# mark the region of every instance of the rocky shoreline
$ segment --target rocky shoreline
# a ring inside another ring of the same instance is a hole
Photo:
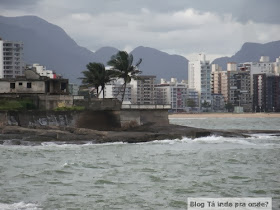
[[[173,139],[180,139],[184,137],[192,138],[196,138],[213,135],[228,137],[248,137],[248,134],[253,133],[273,133],[278,136],[279,131],[239,131],[241,130],[229,131],[211,130],[175,125],[162,126],[148,125],[123,130],[107,131],[102,131],[82,128],[49,126],[28,128],[17,126],[4,126],[0,128],[0,144],[19,145],[40,145],[44,142],[54,142],[60,144],[84,144],[89,142],[96,143],[120,142],[135,143],[152,141],[156,140]]]

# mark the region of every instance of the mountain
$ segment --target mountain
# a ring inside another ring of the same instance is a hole
[[[226,64],[229,62],[243,63],[244,62],[255,62],[259,61],[260,57],[263,56],[268,56],[270,57],[270,61],[273,61],[280,56],[280,39],[279,41],[275,41],[263,44],[257,43],[250,43],[248,42],[243,44],[242,48],[234,55],[230,57],[223,57],[215,59],[212,63],[219,64],[225,71],[226,67]]]
[[[141,74],[150,75],[156,75],[158,79],[162,78],[169,79],[172,77],[176,77],[180,80],[185,79],[187,79],[188,65],[188,61],[185,57],[177,55],[170,55],[166,53],[152,48],[140,46],[140,47],[135,48],[131,53],[134,57],[134,61],[137,62],[140,58],[144,59],[140,65],[140,69],[143,73]]]
[[[54,70],[65,78],[69,78],[71,82],[80,83],[79,77],[81,77],[81,71],[86,70],[86,65],[90,62],[100,62],[106,64],[112,55],[116,54],[119,50],[112,47],[103,47],[94,52],[80,46],[71,38],[67,34],[63,29],[40,18],[35,16],[8,17],[0,16],[0,37],[5,40],[18,41],[22,41],[24,44],[24,60],[26,64],[39,63],[45,66],[49,69]],[[167,79],[171,77],[176,77],[179,79],[185,79],[187,76],[187,68],[188,60],[181,56],[168,54],[152,48],[144,47],[139,47],[132,51],[132,53],[136,60],[142,57],[143,61],[140,66],[140,67],[144,74],[156,75],[158,79],[162,77]]]

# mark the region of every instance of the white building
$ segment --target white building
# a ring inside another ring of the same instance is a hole
[[[161,79],[161,84],[156,85],[155,89],[156,91],[156,100],[157,104],[171,104],[171,109],[174,111],[186,111],[186,104],[188,91],[187,84],[183,82],[178,82],[176,78],[171,78],[171,81],[167,81],[163,79]]]
[[[206,56],[203,54],[199,54],[199,58],[195,61],[189,62],[188,79],[189,88],[194,89],[198,91],[199,97],[199,106],[200,108],[202,103],[207,102],[211,104],[211,72],[210,61],[206,60]]]
[[[49,78],[55,79],[57,77],[56,73],[52,70],[47,70],[46,67],[47,66],[43,66],[37,63],[36,63],[32,65],[32,69],[33,67],[40,76],[45,76]]]
[[[3,40],[0,37],[0,78],[14,78],[17,76],[22,76],[24,73],[23,51],[23,43],[19,42]]]
[[[253,95],[253,75],[256,74],[268,74],[270,75],[275,73],[275,67],[274,69],[275,64],[274,62],[270,62],[268,56],[261,56],[259,62],[248,62],[239,64],[238,68],[240,69],[238,70],[248,70],[250,71],[251,85],[251,95]]]
[[[121,101],[122,99],[124,87],[123,86],[123,79],[119,79],[115,81],[114,81],[109,84],[106,84],[105,87],[104,97],[107,98],[116,98]],[[131,92],[132,87],[131,84],[127,84],[126,87],[123,103],[126,104],[131,104]],[[101,98],[103,97],[102,92],[99,96],[99,98]]]

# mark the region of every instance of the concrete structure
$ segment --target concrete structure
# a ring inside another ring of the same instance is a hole
[[[276,57],[276,60],[274,64],[274,74],[276,75],[280,75],[280,55],[277,59]]]
[[[222,94],[225,102],[227,103],[228,99],[228,75],[227,71],[223,71],[221,67],[216,64],[212,64],[211,81],[211,87],[212,95],[215,94]],[[228,63],[228,68],[231,69],[235,69],[233,64],[232,63]]]
[[[225,108],[225,100],[223,95],[221,94],[212,94],[212,110],[217,112],[218,111],[223,111]]]
[[[25,76],[7,79],[0,79],[0,98],[31,98],[36,108],[44,109],[49,110],[58,107],[73,106],[73,96],[70,96],[68,90],[68,79],[51,79],[47,77],[41,77],[38,73],[33,70],[25,70]]]
[[[25,73],[26,77],[20,77],[8,79],[0,79],[0,94],[55,94],[68,95],[68,79],[51,79],[46,77],[42,77],[32,70],[26,70]]]
[[[52,70],[48,70],[47,71],[46,66],[43,66],[37,63],[36,63],[31,66],[27,66],[27,69],[33,69],[41,76],[50,78],[55,79],[57,78],[57,74]]]
[[[68,127],[85,128],[101,130],[118,130],[122,128],[128,128],[141,125],[149,124],[154,124],[158,126],[169,125],[168,114],[168,110],[172,107],[169,105],[140,105],[126,104],[121,106],[121,102],[116,99],[95,99],[91,101],[85,101],[86,110],[82,111],[45,111],[37,110],[16,112],[0,111],[0,125],[19,125],[24,127],[33,126],[53,126]],[[66,95],[60,95],[65,99]]]
[[[0,37],[0,78],[14,78],[18,76],[22,76],[24,72],[23,51],[23,43],[21,42],[2,40]]]
[[[253,111],[258,112],[280,112],[280,76],[264,74],[255,74],[253,77],[254,86],[253,103]]]
[[[206,61],[206,56],[203,54],[199,54],[199,56],[198,60],[191,62],[189,62],[188,75],[188,80],[189,88],[198,90],[200,100],[199,101],[199,106],[200,108],[202,103],[207,102],[211,104],[211,72],[210,63],[207,59]]]
[[[182,82],[178,83],[176,78],[171,78],[171,81],[167,81],[163,79],[160,79],[162,83],[155,86],[156,98],[156,103],[159,104],[171,104],[171,109],[176,112],[185,111],[187,106],[186,104],[188,92],[187,84]]]
[[[156,76],[150,75],[141,75],[140,77],[139,75],[139,80],[133,80],[132,78],[131,84],[130,82],[132,88],[131,91],[131,100],[133,104],[154,104],[156,103],[155,96],[155,92]]]
[[[186,103],[188,113],[189,112],[198,112],[199,110],[199,96],[198,92],[194,89],[192,89],[188,88],[187,98]],[[193,105],[193,106],[190,105],[194,104]]]
[[[106,84],[105,87],[104,98],[116,98],[121,101],[124,89],[123,83],[123,79],[119,79],[115,81],[114,81],[109,84]],[[126,104],[130,104],[132,99],[131,92],[132,92],[132,88],[131,84],[127,84],[124,97],[123,103]],[[104,96],[101,94],[100,93],[99,98],[101,98]]]
[[[234,62],[231,62],[227,63],[227,71],[237,71],[237,64]]]
[[[228,103],[230,103],[236,106],[242,106],[244,109],[244,111],[248,112],[252,110],[252,100],[250,92],[251,92],[251,86],[250,82],[251,82],[250,72],[248,71],[228,71],[228,83],[229,87],[228,92]]]
[[[80,94],[78,94],[79,92],[79,85],[77,84],[69,83],[68,86],[69,94],[76,96]]]
[[[274,63],[269,61],[269,57],[267,56],[261,56],[260,61],[258,62],[248,62],[239,64],[238,67],[239,70],[247,70],[250,72],[251,82],[250,80],[251,86],[251,95],[253,95],[253,75],[256,74],[274,74],[275,69],[274,68]]]

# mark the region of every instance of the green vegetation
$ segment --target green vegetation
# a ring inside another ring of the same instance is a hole
[[[226,108],[228,112],[233,112],[234,108],[234,105],[230,103],[226,103],[228,104],[225,104],[225,110]]]
[[[70,107],[58,107],[53,110],[55,111],[81,111],[85,110],[85,107],[83,106],[74,106]]]
[[[208,108],[212,107],[210,106],[212,105],[208,102],[204,100],[204,102],[200,105],[204,108],[206,108],[206,112],[208,112]]]
[[[29,110],[36,109],[36,108],[31,99],[1,99],[0,102],[0,110],[7,111],[12,111]]]
[[[138,68],[143,59],[140,59],[134,67],[133,62],[133,56],[125,51],[119,51],[117,54],[112,56],[110,62],[109,60],[107,64],[112,67],[108,70],[106,70],[103,64],[99,63],[91,63],[87,64],[87,71],[83,71],[83,77],[79,79],[81,79],[83,84],[89,87],[95,87],[96,91],[97,98],[103,90],[103,99],[104,97],[104,89],[106,84],[121,77],[124,80],[122,97],[122,101],[123,101],[127,84],[133,79],[139,79],[138,76],[141,72]],[[99,93],[99,87],[101,87],[101,91]]]
[[[125,51],[119,51],[117,54],[112,56],[111,59],[107,64],[110,66],[112,66],[112,70],[114,70],[117,78],[121,78],[124,80],[123,89],[122,102],[124,99],[124,98],[127,82],[128,84],[131,80],[132,79],[139,79],[138,76],[141,72],[138,68],[140,64],[142,61],[142,59],[141,59],[137,62],[135,66],[133,66],[133,55],[131,54],[129,54]]]
[[[188,107],[193,108],[197,106],[195,101],[192,99],[187,99],[187,101],[186,102]]]
[[[103,99],[104,97],[104,91],[105,85],[111,81],[112,81],[115,76],[115,72],[112,70],[106,70],[104,65],[102,63],[98,63],[92,62],[94,63],[90,63],[86,66],[88,70],[82,72],[84,76],[85,77],[79,78],[82,79],[82,82],[84,85],[91,86],[95,87],[97,96],[97,98],[102,91],[103,91]],[[99,87],[101,87],[101,91],[99,93]]]

